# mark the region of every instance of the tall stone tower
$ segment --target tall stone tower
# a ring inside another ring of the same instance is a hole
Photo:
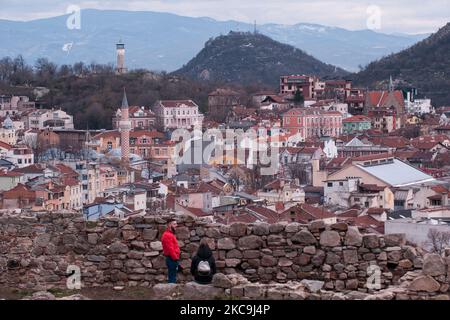
[[[129,119],[129,114],[128,103],[126,95],[125,88],[124,91],[121,108],[121,119],[119,123],[120,133],[121,131],[121,159],[123,163],[128,163],[130,154],[129,149],[129,135],[131,127],[131,122]]]
[[[125,46],[121,39],[116,45],[117,59],[116,73],[119,74],[123,74],[127,72],[127,70],[125,67]]]

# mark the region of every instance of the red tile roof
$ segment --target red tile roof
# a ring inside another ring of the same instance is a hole
[[[198,107],[198,105],[194,102],[191,100],[162,100],[158,102],[164,107],[167,108],[176,108],[184,106],[191,107]]]
[[[23,176],[23,173],[11,171],[7,172],[0,172],[0,177],[16,177]]]
[[[365,122],[370,122],[371,120],[371,119],[365,116],[361,115],[358,115],[354,116],[347,118],[343,120],[343,123],[348,123]]]
[[[387,107],[385,104],[387,103],[388,97],[393,93],[394,97],[400,105],[404,105],[404,99],[402,91],[397,90],[391,93],[388,91],[368,91],[367,95],[370,105],[374,106]]]
[[[387,158],[392,157],[392,154],[386,153],[380,153],[382,154],[365,155],[366,156],[353,157],[352,160],[355,161],[362,161],[375,160]]]
[[[3,149],[9,150],[13,149],[13,146],[2,141],[0,141],[0,148],[5,148]]]
[[[264,207],[254,206],[249,206],[248,205],[247,210],[250,210],[250,212],[254,212],[262,216],[266,222],[271,223],[275,223],[279,221],[279,217],[280,217],[278,213],[270,209]]]

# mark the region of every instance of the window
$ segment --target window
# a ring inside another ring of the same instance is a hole
[[[329,187],[333,187],[333,183],[332,182],[328,182],[327,185]]]
[[[339,182],[339,186],[343,186],[345,184],[343,182]]]

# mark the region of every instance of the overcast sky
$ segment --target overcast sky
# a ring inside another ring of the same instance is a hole
[[[236,20],[246,22],[252,22],[256,19],[258,24],[267,23],[293,24],[303,22],[314,23],[351,29],[366,29],[368,20],[370,25],[380,32],[391,33],[397,32],[410,33],[423,33],[434,32],[450,20],[450,0],[294,0],[130,0],[80,1],[52,0],[0,0],[0,19],[19,20],[29,20],[65,14],[68,6],[74,4],[83,8],[112,9],[142,11],[160,11],[195,17],[207,16],[219,20]],[[376,15],[377,10],[373,11],[373,6],[377,6],[381,13],[379,20]]]

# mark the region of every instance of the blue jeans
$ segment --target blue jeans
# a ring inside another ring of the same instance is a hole
[[[168,283],[176,283],[176,279],[178,266],[178,261],[176,261],[169,257],[166,257],[166,262],[168,269]]]

